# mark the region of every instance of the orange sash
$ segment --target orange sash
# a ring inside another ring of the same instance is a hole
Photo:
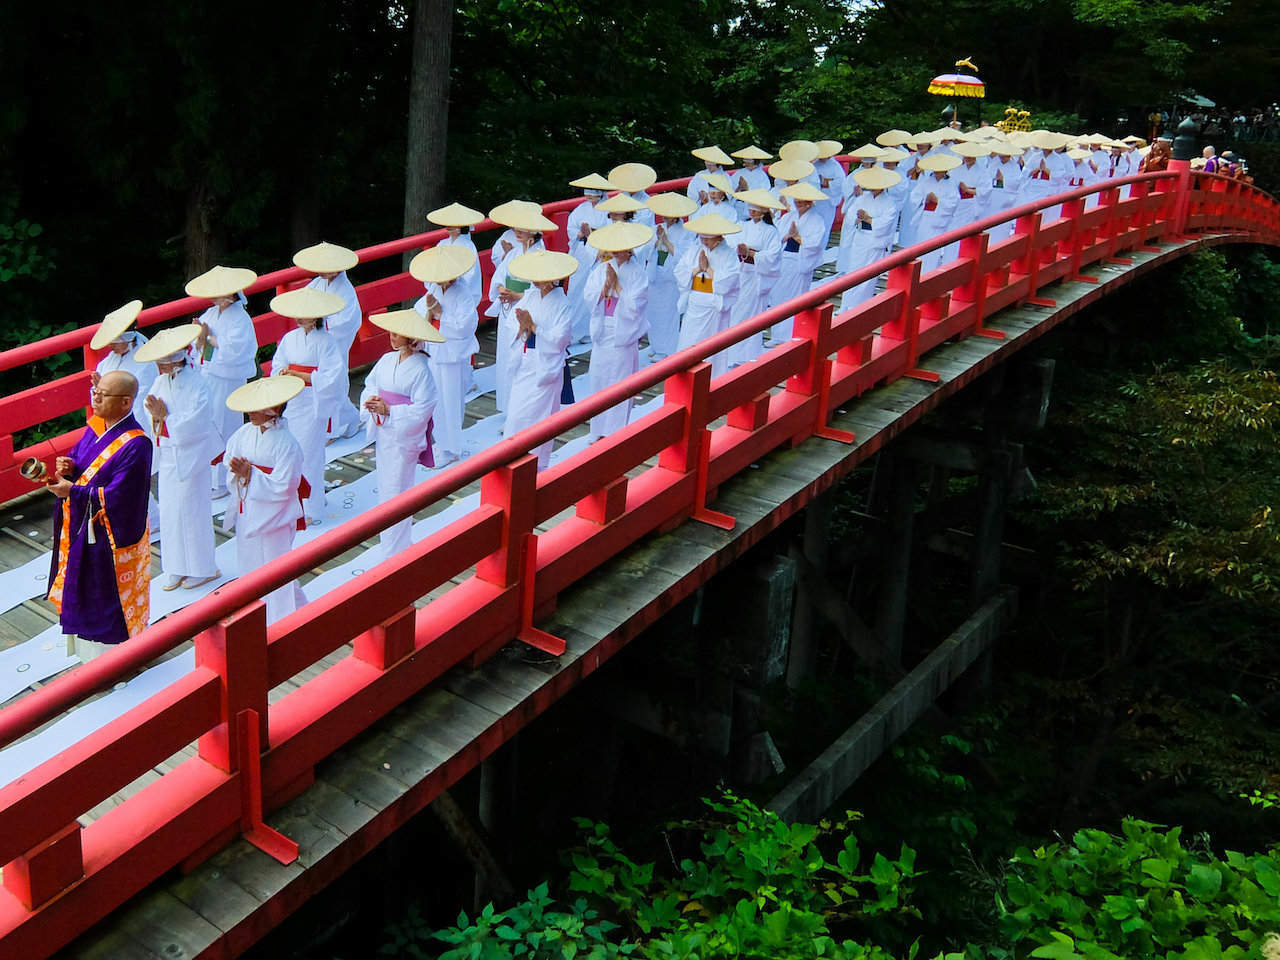
[[[88,534],[92,542],[94,521],[101,518],[111,549],[121,607],[129,634],[134,635],[146,627],[149,621],[150,546],[149,525],[145,526],[143,534],[137,543],[124,547],[117,546],[106,509],[104,492],[98,490],[99,510],[88,520]],[[71,536],[70,498],[61,503],[62,525],[58,548],[58,571],[48,593],[49,602],[61,613]],[[102,450],[75,482],[76,486],[86,486],[113,455],[131,440],[145,435],[140,429],[124,431]]]

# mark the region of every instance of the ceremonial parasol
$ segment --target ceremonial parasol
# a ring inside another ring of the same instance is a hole
[[[961,98],[985,99],[985,84],[974,74],[950,73],[937,76],[930,81],[927,93],[954,98]],[[976,74],[978,67],[967,57],[955,62],[956,69],[967,68]],[[958,115],[953,104],[950,108],[953,117]]]

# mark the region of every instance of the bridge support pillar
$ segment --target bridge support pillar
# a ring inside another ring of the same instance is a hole
[[[918,478],[918,463],[911,458],[882,452],[877,467],[877,483],[886,484],[887,522],[884,528],[883,568],[884,578],[879,599],[876,631],[884,663],[893,669],[900,665],[904,638],[913,540],[914,504]]]
[[[810,578],[797,577],[795,610],[791,628],[790,649],[787,665],[786,681],[789,688],[795,689],[813,676],[817,652],[814,634],[817,617],[817,601]],[[831,514],[832,492],[828,491],[815,498],[806,508],[802,550],[803,556],[816,576],[825,576],[828,550],[826,533]]]

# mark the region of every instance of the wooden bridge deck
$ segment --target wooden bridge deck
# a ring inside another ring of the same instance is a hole
[[[1159,253],[1132,252],[1132,265],[1097,265],[1098,283],[1062,282],[1045,292],[1057,300],[1057,307],[1016,306],[987,319],[987,326],[1007,334],[1004,340],[972,338],[943,345],[928,354],[921,365],[941,375],[935,384],[904,378],[852,401],[833,418],[832,426],[856,433],[854,446],[813,437],[794,449],[776,451],[721,487],[713,508],[737,517],[737,527],[728,532],[689,520],[671,533],[652,537],[606,563],[559,597],[556,613],[542,627],[567,641],[567,652],[555,661],[515,643],[478,669],[456,668],[316,767],[314,784],[267,819],[300,845],[300,860],[285,867],[240,838],[188,874],[158,883],[65,949],[64,956],[94,958],[235,956],[240,953],[417,813],[664,613],[893,438],[977,377],[1121,283],[1218,238],[1164,244]]]

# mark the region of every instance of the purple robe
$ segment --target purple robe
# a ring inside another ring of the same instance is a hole
[[[86,485],[74,485],[75,480],[119,434],[141,426],[130,414],[99,436],[87,427],[70,454],[75,469],[67,478],[74,483],[68,498],[71,526],[63,584],[60,622],[63,633],[102,643],[118,643],[128,639],[129,633],[121,606],[111,545],[101,522],[94,524],[94,543],[88,543],[87,518],[99,508],[99,489],[104,495],[107,515],[118,547],[134,545],[146,534],[151,473],[152,445],[146,434],[129,441],[116,451]],[[53,584],[58,574],[62,536],[63,501],[59,500],[54,515],[54,544],[49,583]]]

